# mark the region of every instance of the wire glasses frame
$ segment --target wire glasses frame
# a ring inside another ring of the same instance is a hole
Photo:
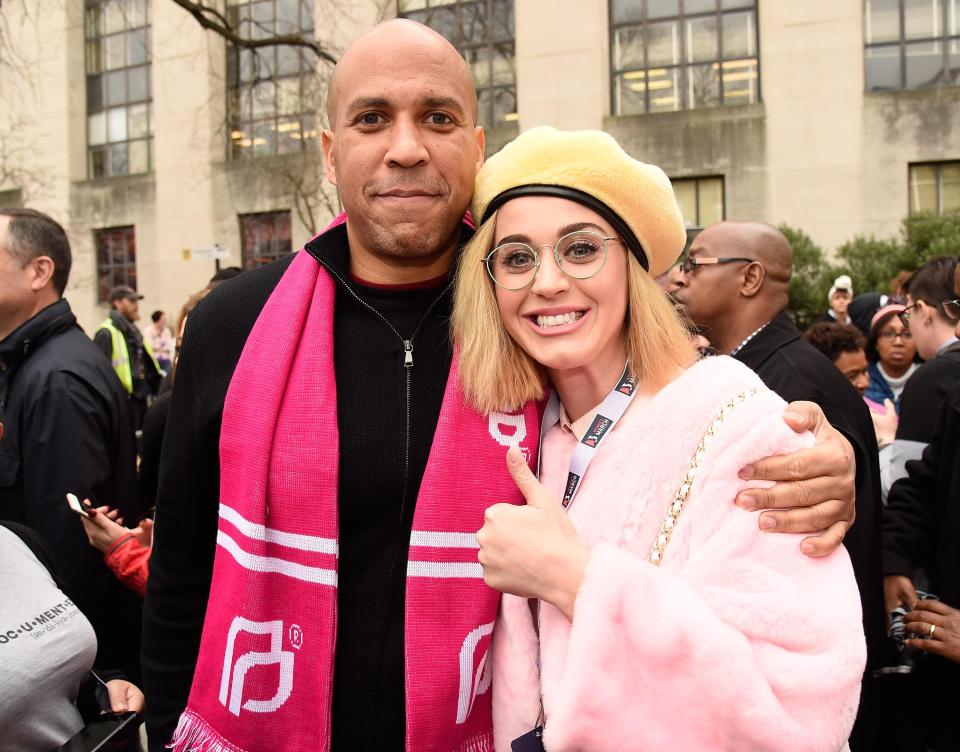
[[[901,331],[885,330],[878,333],[877,338],[881,340],[891,342],[899,337],[903,342],[913,341],[913,336],[909,328],[905,327]]]
[[[910,310],[918,306],[923,301],[919,300],[908,306],[902,311],[897,314],[898,317],[902,324],[905,328],[909,328]]]
[[[716,265],[737,262],[754,262],[754,259],[743,257],[701,257],[693,258],[688,256],[680,262],[679,267],[685,274],[689,274],[696,268],[701,266]]]
[[[960,319],[960,298],[957,299],[949,300],[943,302],[942,307],[946,315],[953,320]]]
[[[494,248],[482,261],[491,280],[498,286],[504,289],[514,291],[522,289],[532,284],[540,267],[541,262],[540,249],[552,248],[557,267],[569,278],[582,280],[594,277],[604,268],[608,255],[608,241],[624,241],[616,236],[605,236],[589,230],[578,230],[560,237],[555,245],[545,244],[536,247],[520,242],[503,243]]]

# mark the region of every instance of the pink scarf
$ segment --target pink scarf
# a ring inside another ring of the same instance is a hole
[[[308,252],[299,253],[267,302],[246,343],[226,396],[220,441],[221,505],[213,579],[192,690],[171,745],[175,751],[329,750],[336,622],[338,431],[350,426],[337,420],[332,338],[335,283]],[[518,439],[528,458],[535,458],[539,426],[536,406],[528,405],[521,413],[480,415],[466,406],[456,376],[455,358],[415,510],[407,570],[405,636],[407,750],[414,752],[485,752],[493,750],[488,649],[500,595],[486,586],[476,556],[475,532],[482,526],[484,509],[492,503],[523,501],[504,467],[505,448]]]

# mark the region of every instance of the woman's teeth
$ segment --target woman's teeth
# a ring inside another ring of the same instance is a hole
[[[538,326],[542,328],[546,328],[573,323],[578,320],[584,315],[584,311],[575,311],[557,315],[538,315],[536,319]]]

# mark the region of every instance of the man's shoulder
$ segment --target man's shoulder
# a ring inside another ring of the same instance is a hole
[[[952,351],[938,356],[922,364],[907,381],[903,391],[915,393],[935,388],[954,384],[960,381],[960,352]]]
[[[213,417],[218,415],[235,368],[240,358],[247,340],[262,310],[296,255],[291,255],[239,275],[223,283],[198,303],[188,317],[181,356],[183,360],[177,371],[190,370],[195,388],[203,392],[196,395]],[[191,365],[185,370],[187,360]]]
[[[214,327],[227,331],[243,331],[245,337],[252,327],[266,302],[297,254],[291,254],[275,261],[240,274],[226,281],[213,290],[197,305],[195,312],[197,321],[208,327]]]
[[[776,362],[779,384],[767,383],[787,401],[799,400],[812,401],[820,405],[830,422],[835,425],[846,425],[862,434],[872,431],[868,409],[860,396],[836,366],[823,354],[803,339],[799,339],[783,344],[770,360]],[[761,375],[767,382],[767,376],[761,371]]]
[[[77,327],[50,337],[26,360],[17,375],[14,389],[22,395],[26,405],[51,400],[51,405],[72,402],[94,403],[99,405],[125,401],[126,394],[108,360],[100,349]]]
[[[68,330],[57,333],[44,340],[37,349],[25,362],[23,366],[24,373],[29,373],[34,377],[66,373],[112,373],[109,362],[103,353],[79,327],[73,327]]]
[[[826,387],[838,383],[847,383],[837,368],[819,351],[803,339],[794,339],[779,346],[768,361],[770,370],[776,371],[777,375],[788,383],[791,388],[811,394],[820,392]],[[765,378],[762,367],[759,373]]]

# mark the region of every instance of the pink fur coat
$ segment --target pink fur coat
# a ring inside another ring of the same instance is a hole
[[[509,752],[511,740],[531,730],[539,719],[541,686],[546,723],[544,743],[548,752],[766,750],[835,752],[844,746],[856,714],[865,653],[858,593],[847,553],[842,547],[827,558],[810,559],[800,552],[801,536],[760,532],[757,515],[733,504],[737,492],[751,484],[738,478],[738,470],[750,461],[812,445],[812,435],[797,435],[781,420],[785,405],[752,371],[728,357],[702,359],[644,404],[634,405],[595,456],[569,515],[592,554],[571,623],[555,607],[542,603],[539,645],[527,600],[505,594],[492,640],[494,728],[497,752]],[[730,411],[709,446],[659,568],[647,563],[647,556],[700,440],[724,403],[743,391],[761,390]],[[542,481],[560,499],[575,439],[556,425],[544,438]]]

